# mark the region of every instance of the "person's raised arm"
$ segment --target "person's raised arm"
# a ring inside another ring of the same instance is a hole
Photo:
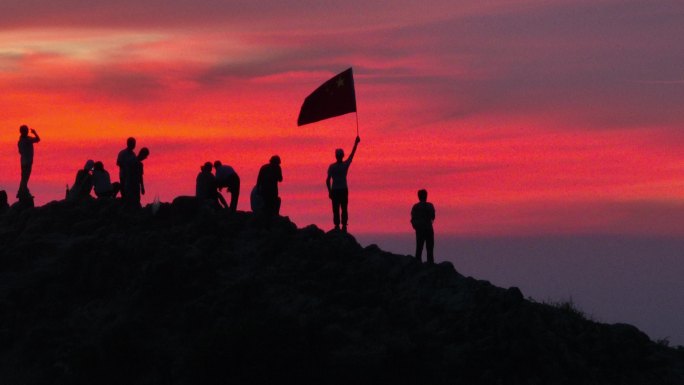
[[[351,163],[355,154],[358,145],[360,141],[360,137],[358,136],[357,136],[352,150],[347,160],[348,163]]]
[[[40,142],[40,138],[35,129],[31,129],[31,132],[34,136],[34,143],[36,143]]]

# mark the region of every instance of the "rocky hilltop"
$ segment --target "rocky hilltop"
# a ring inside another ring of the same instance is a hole
[[[312,225],[301,229],[284,217],[266,227],[247,212],[232,215],[168,203],[130,213],[115,202],[89,201],[85,202],[54,202],[35,209],[13,210],[0,216],[0,384],[254,384],[258,383],[335,384],[684,384],[684,351],[655,343],[633,326],[592,322],[570,306],[550,306],[526,300],[517,288],[505,289],[459,274],[449,262],[425,266],[406,256],[387,253],[373,245],[362,248],[352,236],[337,232],[326,233]]]

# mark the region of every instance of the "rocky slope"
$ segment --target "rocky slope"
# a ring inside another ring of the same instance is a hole
[[[233,383],[366,384],[684,384],[684,351],[656,344],[636,328],[625,324],[607,325],[587,320],[571,308],[545,305],[525,300],[518,289],[504,289],[458,274],[451,264],[421,265],[409,257],[387,253],[374,246],[363,248],[350,235],[324,232],[313,226],[299,229],[284,217],[266,228],[247,213],[227,214],[163,203],[155,214],[150,206],[138,212],[125,211],[117,202],[88,201],[79,203],[55,202],[39,208],[10,212],[0,217],[0,382],[4,384],[228,384]]]

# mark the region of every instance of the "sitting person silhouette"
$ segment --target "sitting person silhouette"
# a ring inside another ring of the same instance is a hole
[[[199,203],[208,203],[210,206],[218,208],[220,207],[227,208],[227,203],[221,194],[217,189],[217,184],[215,176],[212,173],[212,165],[210,162],[206,162],[201,168],[201,172],[197,175],[196,182],[196,198]]]
[[[224,186],[231,193],[230,208],[231,212],[235,212],[237,208],[238,200],[240,192],[240,179],[238,175],[232,167],[228,165],[223,165],[221,161],[217,160],[214,163],[216,182],[219,192]]]
[[[93,185],[95,193],[98,198],[115,198],[120,190],[120,183],[116,182],[112,183],[109,172],[106,170],[104,168],[103,162],[98,161],[94,163],[94,167],[92,175]]]
[[[79,200],[90,196],[90,193],[93,187],[93,183],[92,176],[91,172],[94,166],[94,160],[88,160],[84,165],[83,169],[78,170],[76,175],[75,180],[71,188],[67,193],[67,199],[72,200]]]
[[[416,233],[416,250],[415,257],[420,262],[424,243],[426,245],[427,257],[427,261],[430,265],[434,263],[433,251],[434,245],[434,237],[433,222],[435,218],[435,209],[432,203],[426,201],[428,193],[425,189],[420,189],[418,193],[419,202],[412,207],[411,214],[411,223]]]
[[[329,198],[332,200],[333,219],[335,230],[340,230],[340,210],[341,214],[342,231],[347,233],[348,215],[348,197],[347,174],[361,138],[357,136],[351,153],[347,159],[343,161],[344,155],[344,150],[339,148],[335,150],[336,162],[329,165],[326,181]]]

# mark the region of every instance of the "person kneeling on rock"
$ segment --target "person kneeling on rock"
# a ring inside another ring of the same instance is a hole
[[[115,198],[120,190],[120,184],[117,182],[112,183],[109,172],[104,169],[103,161],[95,162],[92,177],[94,190],[97,197],[100,198]]]
[[[75,180],[70,190],[67,191],[67,199],[72,201],[79,200],[83,199],[90,196],[90,193],[93,187],[93,183],[92,176],[91,172],[94,166],[94,160],[88,160],[85,164],[83,169],[79,170],[76,175]]]
[[[208,203],[213,207],[220,207],[227,208],[227,204],[221,193],[217,189],[216,179],[212,172],[213,165],[209,162],[207,162],[201,167],[201,171],[196,178],[196,198],[199,204]]]

